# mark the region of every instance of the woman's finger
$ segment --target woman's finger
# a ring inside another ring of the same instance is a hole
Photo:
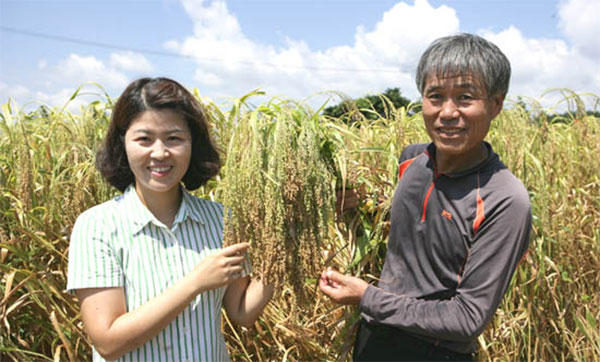
[[[229,270],[235,272],[240,272],[244,270],[244,269],[241,264],[236,264],[238,265],[234,265],[230,266]]]
[[[222,255],[228,256],[232,256],[237,254],[239,253],[243,253],[249,248],[250,244],[248,243],[238,243],[240,244],[235,244],[222,249],[221,251]]]
[[[227,257],[226,262],[226,264],[231,266],[236,265],[242,264],[245,260],[246,259],[245,256],[237,256],[237,255],[235,256]]]

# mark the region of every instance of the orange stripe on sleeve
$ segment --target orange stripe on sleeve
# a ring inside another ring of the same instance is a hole
[[[434,187],[434,182],[432,182],[426,195],[423,206],[423,211],[421,220],[423,223],[426,219],[426,211],[428,200],[432,191]]]
[[[476,234],[480,226],[481,225],[485,218],[484,213],[484,202],[480,195],[479,188],[477,191],[477,205],[476,216],[474,220],[473,227],[474,234]]]
[[[403,174],[405,171],[411,164],[416,158],[417,157],[406,160],[399,165],[398,180],[399,180],[402,178]]]

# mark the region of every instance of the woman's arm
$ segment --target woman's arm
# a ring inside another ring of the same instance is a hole
[[[133,311],[126,312],[125,293],[123,287],[111,288],[95,288],[77,289],[76,293],[80,303],[82,317],[85,328],[95,347],[102,357],[109,360],[117,359],[126,353],[139,347],[155,336],[163,329],[182,311],[186,308],[199,293],[221,287],[239,279],[245,257],[244,253],[250,244],[243,243],[230,246],[204,258],[190,273],[163,293]]]
[[[273,296],[274,290],[273,285],[265,284],[262,281],[252,280],[248,275],[229,284],[223,301],[225,309],[229,318],[237,324],[248,327],[252,326],[264,308]]]

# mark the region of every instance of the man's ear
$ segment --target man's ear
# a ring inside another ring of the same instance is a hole
[[[493,110],[493,115],[492,119],[493,119],[501,112],[503,108],[503,104],[505,97],[504,95],[500,94],[496,95],[491,98]]]

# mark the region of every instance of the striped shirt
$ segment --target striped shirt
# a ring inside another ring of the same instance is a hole
[[[186,275],[206,256],[221,248],[223,231],[223,208],[221,204],[197,198],[183,190],[182,202],[171,229],[156,219],[140,200],[132,185],[120,196],[87,210],[78,217],[72,232],[69,253],[68,281],[67,290],[82,288],[124,287],[127,311],[132,311],[163,292]],[[155,337],[139,348],[124,355],[120,360],[151,361],[182,361],[191,360],[220,361],[229,359],[220,324],[222,300],[225,292],[225,287],[199,294],[189,306]],[[94,362],[104,360],[94,348],[93,353]]]

